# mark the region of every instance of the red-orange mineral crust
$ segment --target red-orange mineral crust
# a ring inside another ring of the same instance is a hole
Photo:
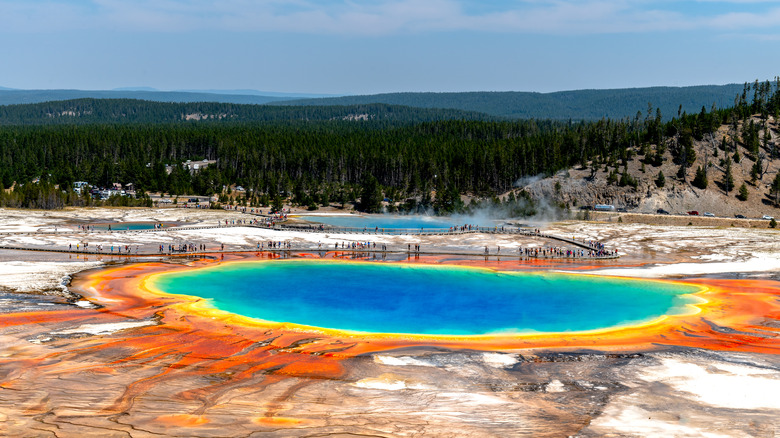
[[[437,347],[454,350],[519,351],[540,350],[640,352],[672,346],[772,354],[779,354],[780,286],[776,281],[748,280],[686,279],[685,283],[701,286],[699,313],[664,317],[645,325],[580,333],[475,336],[471,337],[359,334],[281,324],[267,324],[207,307],[196,297],[162,295],[145,288],[147,276],[164,271],[187,269],[214,263],[206,258],[190,266],[155,263],[134,264],[84,273],[75,279],[72,288],[102,307],[95,309],[0,314],[0,326],[17,331],[29,339],[55,332],[62,326],[156,320],[156,324],[97,336],[51,335],[52,339],[39,345],[20,342],[5,347],[0,359],[0,404],[14,404],[17,411],[0,419],[0,430],[10,435],[35,425],[42,431],[57,429],[63,436],[86,425],[127,432],[141,426],[151,433],[167,433],[172,430],[198,428],[199,433],[216,435],[230,424],[240,424],[243,430],[276,430],[326,424],[319,417],[303,418],[292,414],[295,396],[307,382],[349,379],[349,363],[357,356],[408,347]],[[445,263],[487,267],[502,270],[557,268],[575,270],[587,268],[567,262],[467,261],[428,256],[408,259],[406,263]],[[72,418],[71,425],[52,426],[48,418]],[[226,257],[225,261],[272,258],[264,255]],[[343,258],[341,253],[328,253],[328,258]],[[231,413],[222,409],[229,404]]]

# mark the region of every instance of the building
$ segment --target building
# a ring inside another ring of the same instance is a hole
[[[79,194],[81,194],[82,188],[90,186],[89,185],[89,183],[84,181],[78,181],[74,182],[74,191]]]
[[[216,160],[207,160],[203,159],[205,160],[195,161],[188,160],[181,163],[182,167],[187,170],[192,174],[196,173],[208,167],[208,166],[216,163]],[[169,174],[173,171],[174,165],[165,165],[166,173]]]

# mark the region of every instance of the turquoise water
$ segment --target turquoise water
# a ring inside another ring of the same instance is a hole
[[[322,216],[301,216],[300,218],[310,222],[320,223],[337,227],[360,228],[405,228],[409,229],[432,228],[447,228],[466,224],[465,219],[460,219],[456,217],[443,217],[412,215],[405,216],[387,215],[370,215],[366,216],[356,215]],[[495,224],[489,223],[472,224],[471,225],[488,226],[492,226]]]
[[[355,263],[307,260],[298,261],[245,262],[159,275],[151,281],[162,292],[207,297],[216,308],[242,315],[269,321],[288,322],[310,326],[366,332],[469,335],[503,332],[557,332],[590,330],[646,321],[665,314],[680,313],[685,305],[696,299],[679,295],[698,291],[697,287],[657,282],[550,273],[508,273],[461,267],[371,263]]]

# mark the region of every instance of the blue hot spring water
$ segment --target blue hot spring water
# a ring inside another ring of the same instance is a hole
[[[206,298],[218,309],[262,320],[361,332],[466,335],[501,333],[562,332],[593,330],[648,321],[662,315],[680,313],[697,298],[688,295],[698,291],[698,287],[664,282],[554,273],[500,272],[466,267],[306,260],[227,263],[213,267],[161,274],[152,278],[152,286],[165,293],[191,295]]]

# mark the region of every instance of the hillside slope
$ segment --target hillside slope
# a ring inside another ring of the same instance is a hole
[[[689,211],[710,212],[717,216],[733,218],[740,214],[752,219],[768,215],[780,218],[780,209],[773,207],[768,196],[770,186],[780,170],[780,160],[763,160],[763,173],[754,184],[751,180],[751,170],[755,163],[740,145],[739,149],[740,159],[738,163],[733,161],[734,149],[728,151],[734,183],[733,188],[727,193],[723,184],[726,152],[722,147],[722,138],[726,138],[728,143],[733,142],[734,132],[728,125],[722,125],[711,138],[693,142],[697,160],[688,168],[686,181],[677,176],[680,166],[672,162],[669,152],[665,153],[663,163],[659,166],[643,163],[643,158],[636,149],[637,156],[627,162],[627,172],[637,179],[637,188],[608,183],[609,174],[614,171],[620,174],[624,168],[619,162],[616,167],[591,163],[587,166],[562,171],[551,177],[538,180],[523,187],[536,199],[550,199],[570,206],[574,212],[582,206],[592,206],[596,204],[607,204],[625,208],[630,212],[645,213],[656,213],[657,209],[663,209],[673,214],[685,214]],[[767,148],[761,147],[761,153],[765,158],[770,155],[772,146],[780,144],[780,127],[776,119],[770,115],[768,122],[771,139]],[[708,186],[704,189],[693,186],[696,169],[700,166],[707,171]],[[738,199],[739,189],[743,183],[747,189],[748,199],[744,201]],[[661,171],[665,177],[665,185],[659,188],[655,181]],[[759,116],[753,116],[752,120],[758,124]],[[740,131],[743,123],[739,123]]]
[[[399,93],[283,101],[272,103],[278,105],[349,105],[373,103],[380,103],[428,108],[451,108],[484,113],[507,118],[526,118],[568,120],[595,120],[603,118],[620,119],[626,117],[633,118],[639,111],[646,112],[649,103],[655,108],[659,108],[666,119],[676,116],[678,109],[691,113],[698,113],[704,105],[708,111],[714,103],[719,109],[733,105],[735,96],[743,92],[743,84],[730,84],[718,86],[657,87],[604,90],[579,90],[548,93],[520,92],[472,92],[450,93]]]

